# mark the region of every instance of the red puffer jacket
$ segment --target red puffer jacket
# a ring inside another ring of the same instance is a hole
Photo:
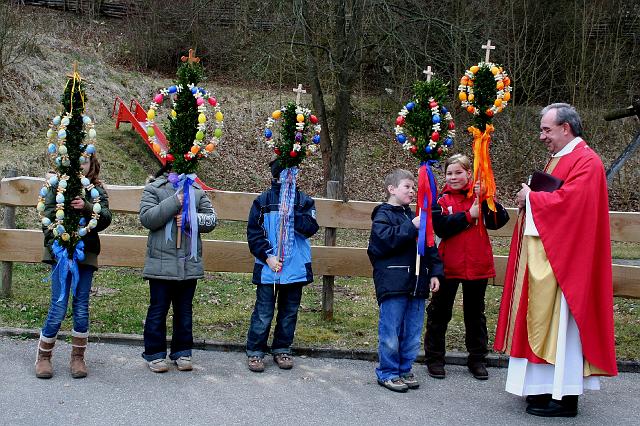
[[[477,220],[471,218],[469,211],[473,204],[474,197],[468,198],[466,195],[471,186],[471,182],[461,190],[454,190],[447,185],[443,189],[432,214],[435,234],[442,238],[439,248],[439,253],[444,265],[446,279],[476,280],[495,277],[495,272],[492,249],[488,234],[487,229],[498,229],[506,224],[509,219],[508,213],[503,206],[496,202],[497,214],[489,212],[487,204],[483,201],[482,208],[483,218],[485,226],[479,225]]]

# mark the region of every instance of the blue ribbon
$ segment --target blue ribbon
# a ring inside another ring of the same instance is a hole
[[[179,174],[181,175],[170,174],[169,181],[178,194],[181,190],[184,194],[182,208],[182,231],[190,237],[190,257],[197,260],[197,244],[198,228],[197,209],[195,201],[195,190],[191,189],[197,177],[196,174]],[[172,241],[172,228],[174,221],[170,219],[165,226],[165,237],[166,241]],[[187,234],[187,229],[189,229]]]
[[[278,241],[280,245],[278,248],[278,256],[281,262],[284,262],[285,257],[290,253],[294,238],[294,207],[296,187],[296,178],[298,171],[298,167],[293,167],[282,170],[280,176],[281,187],[280,189],[279,212],[279,221],[280,225]]]
[[[427,199],[427,193],[424,191],[422,203],[422,210],[420,213],[420,221],[418,239],[418,253],[421,257],[425,255],[427,220],[430,220],[427,213],[426,206],[431,206],[436,202],[437,188],[434,174],[431,168],[432,166],[437,167],[439,162],[436,160],[428,160],[428,161],[420,163],[420,168],[424,167],[425,169],[429,184],[431,199]]]
[[[55,240],[52,247],[52,250],[56,260],[56,265],[53,270],[50,277],[53,286],[59,286],[60,295],[57,302],[63,301],[66,297],[66,282],[70,271],[72,276],[71,287],[71,292],[75,297],[77,285],[79,281],[79,267],[78,262],[85,260],[84,243],[81,239],[76,245],[71,259],[69,257],[67,248],[61,246],[58,240]]]

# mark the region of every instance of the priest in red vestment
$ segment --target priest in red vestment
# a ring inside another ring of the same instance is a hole
[[[567,104],[551,104],[541,111],[540,138],[552,156],[543,171],[556,177],[556,187],[533,189],[524,184],[517,195],[520,214],[514,230],[507,267],[494,348],[510,355],[506,391],[528,398],[527,413],[548,417],[568,417],[577,415],[578,396],[586,389],[599,389],[599,376],[617,376],[614,337],[612,271],[607,185],[602,159],[581,139],[582,127],[580,117],[574,108]]]

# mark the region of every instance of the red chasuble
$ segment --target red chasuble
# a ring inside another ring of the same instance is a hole
[[[529,197],[533,218],[554,274],[578,327],[584,356],[589,363],[612,376],[617,374],[614,338],[612,273],[607,183],[603,165],[599,157],[582,141],[568,154],[561,157],[551,174],[565,181],[562,187],[554,192],[531,192]],[[514,230],[507,267],[494,347],[497,351],[506,352],[512,357],[525,358],[534,363],[547,363],[532,352],[528,342],[527,325],[528,286],[526,268],[519,260],[522,252],[522,235],[523,221],[519,220]],[[517,283],[518,279],[522,282],[519,290]]]

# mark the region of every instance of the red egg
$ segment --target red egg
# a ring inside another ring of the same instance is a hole
[[[402,116],[398,116],[395,122],[396,124],[396,125],[400,126],[404,124],[405,120],[406,119]]]
[[[171,154],[167,154],[165,158],[167,162],[171,162],[170,163],[174,161],[175,159],[175,157]]]
[[[274,148],[274,152],[276,155],[280,155],[281,153],[280,148],[279,150],[276,146],[276,148]]]
[[[297,157],[298,153],[297,152],[292,150],[293,151],[290,151],[289,155],[292,157]]]
[[[430,109],[431,108],[433,108],[437,107],[437,103],[435,101],[431,101],[429,104]]]
[[[454,130],[455,128],[455,123],[452,121],[450,121],[448,125],[448,129],[450,130]]]
[[[318,122],[318,118],[314,115],[310,115],[309,119],[312,124],[317,124]]]
[[[431,139],[434,141],[438,141],[440,137],[439,133],[437,132],[433,132],[431,136]]]
[[[217,101],[215,97],[210,97],[209,96],[208,101],[210,105],[215,107],[217,105]]]
[[[417,146],[414,145],[410,147],[409,150],[412,154],[415,154],[417,151]]]

